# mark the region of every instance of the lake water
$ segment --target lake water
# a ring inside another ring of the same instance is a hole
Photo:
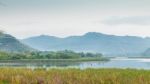
[[[138,58],[132,59],[134,58],[116,58],[112,59],[109,61],[104,62],[100,61],[84,62],[45,62],[47,63],[42,62],[28,63],[15,62],[7,63],[9,62],[5,63],[1,62],[0,65],[0,67],[20,67],[35,68],[40,68],[38,67],[43,68],[79,68],[83,69],[88,68],[128,68],[143,69],[150,69],[150,59]]]

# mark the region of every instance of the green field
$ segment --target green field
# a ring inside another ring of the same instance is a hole
[[[142,70],[126,69],[87,69],[83,70],[77,69],[51,69],[47,70],[43,69],[37,69],[33,70],[24,68],[0,68],[0,84],[150,84],[150,71],[146,70]]]

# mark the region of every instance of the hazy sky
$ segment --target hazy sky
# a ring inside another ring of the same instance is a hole
[[[8,33],[13,35],[18,38],[22,38],[43,34],[56,36],[63,37],[71,35],[79,35],[83,34],[87,32],[99,32],[108,34],[123,35],[135,35],[144,37],[146,36],[150,36],[150,0],[0,0],[0,29]]]

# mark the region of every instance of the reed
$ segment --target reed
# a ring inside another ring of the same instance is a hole
[[[150,71],[148,70],[144,70],[126,69],[83,69],[85,70],[77,69],[72,69],[74,68],[66,69],[51,69],[47,70],[42,68],[31,70],[33,69],[21,68],[0,68],[0,84],[150,84]]]

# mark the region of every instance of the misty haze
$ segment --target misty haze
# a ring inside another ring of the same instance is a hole
[[[150,84],[150,17],[150,0],[0,0],[0,84]]]

